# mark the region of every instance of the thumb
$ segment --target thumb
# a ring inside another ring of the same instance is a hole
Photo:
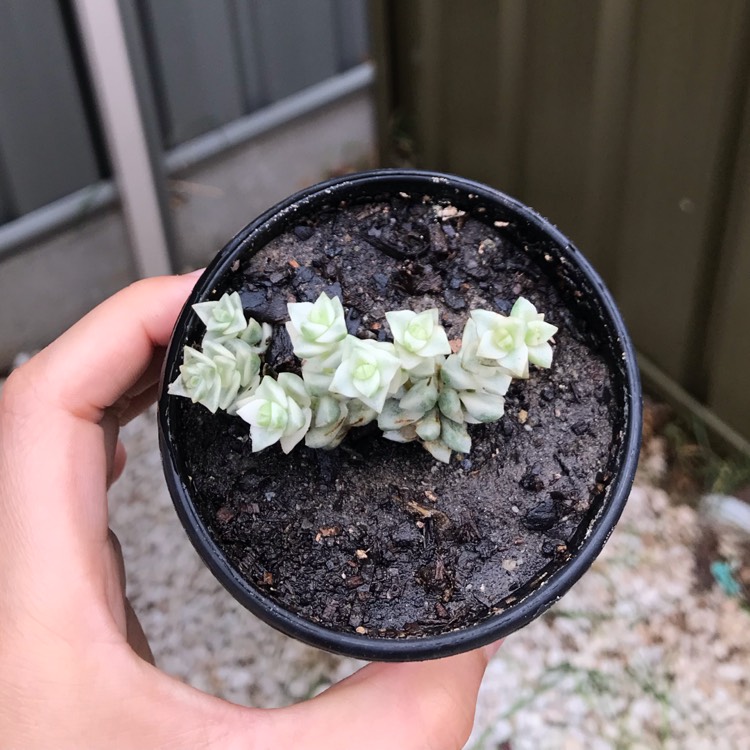
[[[371,664],[308,702],[272,712],[268,729],[273,736],[267,747],[339,750],[382,750],[387,747],[402,750],[461,750],[472,729],[477,695],[490,653],[482,649],[443,659],[419,663]]]

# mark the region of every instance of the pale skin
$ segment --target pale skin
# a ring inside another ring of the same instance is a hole
[[[118,438],[119,427],[154,401],[163,352],[180,309],[198,277],[194,274],[141,281],[110,298],[9,377],[0,397],[0,737],[3,750],[285,750],[289,748],[339,750],[459,750],[471,731],[478,687],[495,646],[436,661],[406,664],[372,664],[311,700],[286,709],[263,710],[238,706],[195,690],[155,668],[143,631],[125,596],[125,571],[118,543],[108,529],[107,489],[125,467],[125,452]]]

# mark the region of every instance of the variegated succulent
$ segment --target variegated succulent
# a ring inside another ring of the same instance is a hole
[[[404,310],[385,313],[393,336],[393,343],[358,338],[349,334],[341,300],[321,294],[315,302],[289,303],[286,327],[295,354],[301,359],[301,377],[287,372],[261,378],[262,356],[270,343],[271,327],[246,318],[237,292],[193,306],[207,329],[200,350],[186,345],[179,377],[170,386],[170,394],[186,396],[214,411],[221,408],[249,422],[253,452],[279,442],[286,453],[303,439],[310,448],[333,448],[340,444],[350,429],[376,420],[385,438],[399,442],[419,441],[438,460],[448,462],[453,452],[468,453],[472,445],[467,425],[498,421],[504,413],[504,397],[513,378],[529,378],[529,364],[550,368],[553,354],[550,342],[557,330],[532,303],[520,296],[507,316],[491,310],[473,310],[464,328],[460,348],[454,354],[436,308],[419,312]]]

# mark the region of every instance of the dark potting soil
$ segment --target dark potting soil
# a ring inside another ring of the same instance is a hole
[[[284,234],[254,256],[238,262],[215,292],[239,290],[247,314],[274,324],[274,338],[266,360],[273,371],[299,371],[284,326],[287,301],[313,301],[322,290],[342,298],[351,334],[390,341],[384,313],[388,310],[438,308],[450,339],[459,339],[471,309],[481,307],[508,313],[517,296],[526,296],[559,328],[551,370],[532,369],[528,381],[514,381],[506,398],[505,416],[495,424],[471,426],[472,452],[439,464],[417,443],[399,444],[383,439],[373,425],[355,431],[334,451],[311,450],[299,444],[287,457],[278,446],[252,454],[248,426],[238,418],[210,412],[181,398],[176,428],[200,517],[229,560],[251,584],[291,611],[334,629],[391,637],[437,634],[472,624],[509,605],[569,557],[574,538],[596,496],[604,491],[615,440],[612,425],[616,417],[611,373],[548,278],[512,240],[512,227],[489,226],[449,207],[398,200],[333,209]]]

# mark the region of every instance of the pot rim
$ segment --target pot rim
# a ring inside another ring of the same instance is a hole
[[[557,602],[591,565],[610,535],[621,514],[634,479],[640,446],[642,413],[640,377],[635,352],[623,320],[605,283],[573,243],[545,218],[521,202],[481,183],[444,173],[409,169],[377,169],[327,180],[297,192],[261,214],[227,243],[205,270],[185,304],[176,323],[165,358],[158,410],[159,444],[167,484],[178,515],[195,549],[220,582],[241,604],[278,630],[309,644],[355,658],[380,661],[405,661],[445,657],[496,641],[527,624]],[[192,503],[190,491],[180,477],[171,439],[168,383],[175,372],[192,314],[191,305],[208,294],[237,258],[243,255],[258,235],[272,227],[283,226],[308,208],[353,188],[368,185],[385,193],[387,184],[400,180],[412,182],[415,189],[439,184],[502,206],[545,234],[555,244],[561,247],[591,286],[609,320],[623,358],[623,373],[625,382],[623,411],[624,431],[619,450],[620,466],[598,513],[588,523],[588,533],[572,556],[532,591],[505,610],[463,629],[436,635],[395,638],[381,638],[335,630],[316,624],[280,606],[246,581],[229,562],[206,530]]]

